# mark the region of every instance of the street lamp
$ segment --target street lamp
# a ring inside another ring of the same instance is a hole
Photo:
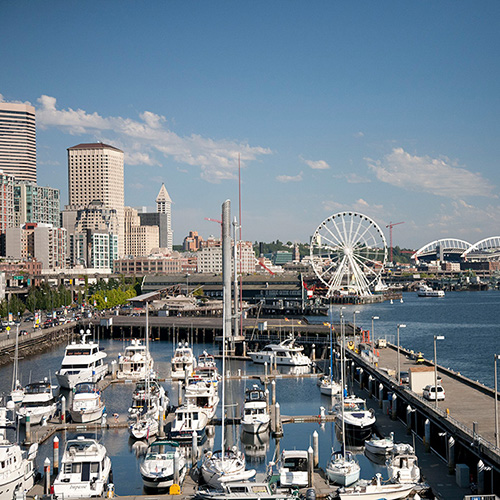
[[[500,358],[500,354],[494,354],[494,375],[495,379],[494,383],[495,401],[495,441],[497,449],[500,443],[499,428],[498,404],[497,389],[498,389],[497,374],[497,362]]]
[[[356,315],[360,313],[361,312],[357,310],[353,312],[353,329],[354,341],[356,344]]]
[[[372,354],[372,366],[375,362],[374,360],[375,358],[375,353],[374,349],[375,345],[374,326],[374,320],[378,320],[380,318],[377,316],[372,316],[371,319],[371,325],[372,329],[371,334]]]
[[[406,328],[406,324],[398,324],[397,327],[397,380],[398,386],[400,383],[400,338],[399,329],[402,328]]]
[[[438,406],[438,399],[437,380],[437,347],[436,349],[437,340],[443,340],[446,338],[443,336],[438,336],[434,335],[434,379],[435,385],[434,383],[435,403],[435,408],[439,407]]]

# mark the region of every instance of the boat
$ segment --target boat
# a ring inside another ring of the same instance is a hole
[[[174,441],[160,439],[149,445],[144,459],[140,466],[140,472],[144,487],[149,490],[158,490],[170,487],[174,484],[174,480],[177,479],[178,483],[182,482],[187,470],[187,463],[184,455],[179,452],[179,444]],[[177,459],[178,474],[178,478],[175,478],[174,463]]]
[[[341,388],[340,384],[339,384],[332,379],[328,377],[323,377],[325,378],[320,379],[319,386],[321,394],[331,397],[336,395],[340,392]]]
[[[175,412],[175,418],[171,425],[170,436],[170,440],[181,441],[192,440],[193,432],[196,432],[198,437],[198,442],[204,441],[205,435],[205,429],[208,423],[208,418],[206,413],[201,407],[190,404],[188,402],[177,408]]]
[[[211,487],[218,488],[227,483],[238,481],[245,481],[253,477],[256,473],[255,469],[247,470],[245,455],[234,446],[229,449],[225,449],[225,415],[226,411],[225,404],[225,379],[223,376],[222,383],[222,391],[221,398],[222,402],[221,423],[221,450],[213,453],[209,451],[203,457],[201,467],[202,476],[205,482]],[[222,344],[223,348],[222,363],[222,373],[225,374],[226,352],[226,338],[231,329],[231,323],[230,319],[231,311],[227,309],[227,298],[230,293],[226,286],[223,286],[223,335]]]
[[[394,483],[405,484],[414,484],[420,482],[420,469],[418,465],[418,457],[413,453],[404,453],[402,454],[395,454],[391,457],[387,459],[386,464],[388,472],[389,480]]]
[[[217,406],[219,402],[218,389],[218,379],[210,377],[212,368],[204,368],[200,370],[197,368],[190,377],[186,380],[185,397],[185,401],[194,406],[200,407],[206,414],[209,421],[215,416]]]
[[[7,430],[11,429],[15,430],[15,426],[10,426],[7,420],[7,409],[13,409],[13,403],[9,402],[6,409],[5,407],[0,408],[0,461],[1,465],[0,482],[0,500],[11,500],[17,497],[16,492],[22,493],[30,489],[34,486],[37,473],[35,462],[38,449],[38,443],[32,444],[27,453],[21,449],[18,443],[10,442],[7,438]]]
[[[308,454],[306,450],[283,450],[281,454],[278,466],[279,482],[282,487],[306,487],[308,484]]]
[[[28,416],[31,424],[40,424],[49,419],[56,414],[57,406],[52,386],[47,378],[42,381],[28,384],[24,390],[25,394],[20,406],[17,410],[18,417],[21,418],[21,423],[25,424]]]
[[[12,385],[10,396],[15,405],[21,403],[24,397],[24,390],[20,382],[19,377],[19,329],[16,334],[15,349],[13,368]]]
[[[395,433],[391,432],[389,438],[373,438],[369,440],[365,441],[365,450],[372,454],[379,455],[385,455],[393,450],[394,446],[394,434]]]
[[[240,439],[247,462],[264,462],[266,459],[266,455],[269,449],[270,441],[270,435],[268,432],[259,434],[243,432],[242,430]]]
[[[387,500],[395,500],[404,499],[411,493],[415,486],[414,484],[400,484],[382,483],[381,474],[377,473],[371,482],[361,481],[356,485],[352,487],[342,487],[337,490],[337,494],[341,500],[352,500],[356,499],[369,500],[378,500],[382,499]]]
[[[136,384],[132,394],[133,406],[143,406],[147,398],[148,393],[150,398],[157,399],[161,400],[162,399],[167,401],[166,405],[168,405],[168,397],[166,392],[162,385],[158,381],[155,377],[150,377],[149,380],[138,380]]]
[[[198,367],[216,367],[216,363],[215,358],[212,354],[210,354],[205,350],[204,349],[203,353],[198,356]]]
[[[79,436],[75,439],[68,440],[62,457],[59,472],[53,484],[53,496],[66,499],[98,497],[104,495],[111,473],[111,461],[107,454],[105,446],[99,443],[95,439]]]
[[[365,400],[354,395],[349,395],[351,396],[343,397],[343,401],[334,406],[334,411],[337,413],[336,418],[337,425],[343,424],[348,439],[352,444],[366,441],[371,437],[376,420],[376,418],[373,410],[367,408]]]
[[[224,484],[237,481],[246,481],[255,476],[256,471],[253,469],[247,470],[245,457],[243,453],[235,447],[224,451],[220,450],[215,452],[207,451],[203,457],[202,466],[202,475],[206,484],[214,488],[221,488]]]
[[[241,422],[242,430],[247,433],[252,433],[254,434],[267,432],[269,430],[270,420],[270,416],[268,408],[266,393],[257,385],[255,383],[251,389],[247,388],[245,394],[245,401],[242,409]]]
[[[348,486],[356,482],[360,476],[360,467],[357,461],[353,458],[352,454],[346,451],[346,435],[345,400],[344,389],[340,390],[340,407],[337,407],[337,416],[340,416],[340,429],[342,441],[342,450],[338,452],[333,451],[325,470],[326,475],[329,481],[344,486]],[[343,317],[341,312],[341,367],[340,373],[341,377],[341,387],[345,388],[345,337]]]
[[[125,379],[134,380],[145,379],[147,375],[153,371],[154,361],[149,351],[140,339],[132,339],[131,343],[125,348],[123,355],[119,353],[118,360],[118,368],[117,377],[120,379]]]
[[[55,373],[60,386],[67,389],[73,389],[78,383],[87,382],[91,382],[96,383],[107,375],[108,371],[108,365],[104,361],[108,355],[104,351],[100,349],[99,344],[93,341],[87,342],[88,335],[84,334],[80,343],[73,342],[66,346],[65,353],[61,364],[61,368]]]
[[[250,352],[248,354],[254,363],[268,363],[271,367],[273,364],[287,366],[311,366],[312,362],[310,358],[303,354],[303,347],[295,345],[295,340],[293,336],[291,336],[278,344],[269,344],[260,351]]]
[[[186,371],[191,372],[197,365],[196,359],[191,348],[189,346],[188,342],[180,342],[175,351],[171,361],[171,376],[172,380],[184,380],[186,377]]]
[[[417,290],[417,295],[420,297],[444,297],[446,293],[442,290],[435,290],[426,284],[422,283]]]
[[[70,414],[73,422],[78,423],[89,423],[101,419],[102,416],[105,410],[105,404],[101,397],[101,394],[95,383],[87,382],[76,384],[74,391],[72,403],[70,409]]]
[[[246,481],[237,481],[225,484],[219,489],[214,489],[203,487],[200,488],[194,498],[198,500],[228,500],[233,499],[256,500],[291,500],[297,497],[292,495],[289,490],[276,488],[276,483],[270,484],[268,482]]]

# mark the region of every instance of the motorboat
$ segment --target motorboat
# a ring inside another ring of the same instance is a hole
[[[291,500],[297,498],[287,489],[281,489],[275,488],[276,484],[274,482],[271,486],[268,482],[248,481],[237,481],[225,484],[220,488],[215,490],[210,488],[201,487],[196,494],[195,499],[200,500],[228,500],[232,499],[255,500]]]
[[[75,386],[72,403],[70,409],[70,414],[73,422],[78,423],[89,423],[101,419],[102,416],[105,410],[105,404],[101,397],[101,394],[95,383],[87,382],[79,383]]]
[[[212,354],[210,354],[205,350],[204,349],[203,353],[198,356],[198,367],[216,367],[216,363],[215,358]]]
[[[442,290],[435,290],[431,287],[424,283],[422,284],[421,284],[417,290],[417,295],[420,297],[444,297],[446,293]]]
[[[175,412],[175,417],[172,423],[170,433],[170,439],[177,441],[181,441],[192,440],[192,434],[196,431],[198,437],[198,441],[201,442],[205,437],[205,429],[208,423],[208,418],[206,412],[200,407],[191,404],[187,403],[177,408]]]
[[[270,416],[268,408],[266,393],[257,385],[255,383],[251,389],[247,388],[245,394],[245,401],[242,409],[241,422],[242,430],[247,433],[252,433],[254,434],[267,432],[269,430],[270,420]]]
[[[24,390],[25,394],[20,406],[17,410],[17,414],[21,419],[21,423],[25,424],[28,417],[31,424],[39,424],[49,419],[56,414],[57,406],[52,386],[47,378],[42,381],[28,384]]]
[[[288,366],[309,366],[313,363],[310,358],[303,354],[303,346],[295,346],[295,340],[293,337],[289,337],[278,344],[269,344],[260,351],[250,352],[248,354],[254,363],[267,363],[271,366],[274,364]]]
[[[131,343],[126,347],[123,354],[119,354],[118,359],[118,368],[117,377],[120,379],[125,379],[134,380],[145,379],[148,374],[152,373],[154,364],[154,361],[146,345],[142,343],[140,339],[132,339]]]
[[[387,500],[395,500],[404,499],[411,493],[415,486],[414,484],[399,484],[383,483],[381,474],[377,473],[373,480],[368,482],[367,481],[359,482],[355,486],[349,487],[342,487],[337,490],[337,494],[341,500],[352,500],[356,499],[369,500],[378,500],[382,499]]]
[[[168,404],[168,397],[166,392],[164,388],[155,377],[149,377],[149,380],[138,380],[136,384],[132,394],[133,406],[143,406],[147,400],[152,399],[156,399],[166,401],[165,406],[169,405]]]
[[[365,400],[354,395],[351,395],[343,398],[343,411],[341,411],[341,402],[334,406],[334,410],[336,413],[336,421],[339,426],[343,423],[347,439],[353,444],[357,442],[364,442],[371,437],[376,418],[372,409],[368,409]]]
[[[60,369],[55,373],[60,386],[67,389],[73,389],[78,383],[87,382],[91,382],[96,383],[107,375],[108,371],[108,365],[105,361],[107,355],[100,347],[98,343],[92,341],[87,342],[88,335],[83,335],[81,343],[73,342],[66,346],[65,352]]]
[[[201,370],[197,368],[190,377],[186,380],[185,395],[185,400],[188,404],[199,407],[205,412],[209,422],[215,415],[217,406],[219,402],[218,389],[218,382],[217,378],[201,376],[200,373],[207,370],[205,368]],[[204,375],[211,375],[208,373]]]
[[[62,457],[59,472],[53,484],[53,493],[55,497],[67,499],[98,497],[104,496],[111,472],[111,461],[107,454],[105,446],[99,443],[94,439],[79,436],[75,439],[68,440]]]
[[[172,380],[184,380],[186,377],[186,370],[189,374],[197,366],[197,362],[192,350],[189,346],[188,342],[180,342],[175,351],[171,361],[171,376]]]
[[[349,486],[359,480],[360,474],[360,466],[349,451],[344,452],[333,452],[325,470],[326,475],[329,481],[335,484],[343,486]]]
[[[283,450],[278,464],[278,470],[280,485],[283,487],[304,487],[308,485],[308,453],[304,450]]]
[[[224,451],[206,452],[203,458],[201,468],[203,478],[206,484],[214,488],[220,488],[226,484],[237,481],[246,481],[252,478],[256,473],[255,469],[247,470],[245,457],[243,453],[235,447]]]
[[[37,473],[35,463],[38,447],[37,443],[32,444],[27,453],[23,451],[18,443],[10,442],[7,438],[7,428],[15,429],[15,426],[10,427],[7,418],[7,408],[0,408],[0,462],[2,466],[0,476],[0,500],[11,500],[16,497],[16,492],[23,492],[32,488],[35,483],[35,477]],[[13,404],[9,402],[7,406],[8,407]]]
[[[393,450],[394,446],[394,434],[395,433],[391,432],[389,437],[385,438],[373,438],[369,440],[365,441],[365,450],[372,454],[379,455],[385,455]]]
[[[402,454],[396,454],[386,460],[386,464],[388,472],[389,480],[394,483],[404,484],[417,483],[420,481],[421,474],[420,473],[420,469],[418,465],[418,457],[413,453],[406,453]]]
[[[340,384],[336,382],[336,381],[329,377],[323,377],[318,381],[321,394],[331,397],[336,395],[340,392],[341,388]]]
[[[177,461],[178,473],[178,483],[182,482],[187,470],[187,463],[184,455],[179,452],[179,444],[176,442],[162,439],[153,442],[148,448],[144,459],[140,466],[140,471],[144,486],[147,490],[158,490],[170,487],[174,483],[175,477],[174,462]]]

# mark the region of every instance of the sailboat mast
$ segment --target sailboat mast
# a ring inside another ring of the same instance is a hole
[[[341,410],[342,430],[341,428],[342,436],[342,452],[345,461],[346,453],[345,448],[346,444],[345,437],[345,431],[344,408],[344,366],[345,362],[344,357],[344,337],[343,318],[343,314],[341,311],[340,315],[341,337]]]

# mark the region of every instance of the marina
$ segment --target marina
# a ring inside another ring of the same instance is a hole
[[[365,398],[377,417],[376,432],[382,436],[395,432],[395,440],[415,444],[423,477],[439,498],[461,498],[471,491],[468,477],[467,486],[458,487],[456,476],[447,474],[450,467],[448,441],[452,437],[457,441],[454,450],[456,460],[455,466],[468,467],[468,476],[476,478],[478,457],[482,457],[486,465],[482,478],[486,492],[494,487],[492,470],[498,466],[498,451],[494,445],[494,421],[493,392],[491,388],[439,365],[438,372],[446,392],[446,398],[435,410],[433,401],[428,402],[394,381],[397,364],[397,347],[380,326],[377,331],[377,338],[387,337],[387,347],[377,349],[377,366],[373,366],[359,354],[348,349],[347,376],[357,394]],[[230,360],[226,370],[228,411],[227,440],[242,448],[259,475],[265,473],[267,464],[279,450],[290,448],[308,450],[314,431],[321,433],[318,466],[314,481],[318,496],[332,494],[335,488],[326,484],[321,476],[333,448],[339,447],[334,416],[329,414],[332,398],[322,395],[317,384],[318,377],[328,370],[329,359],[324,360],[321,372],[315,367],[310,373],[293,373],[293,367],[267,367],[250,362],[249,357],[241,356]],[[98,435],[107,448],[112,460],[116,494],[123,496],[142,494],[138,455],[145,452],[144,443],[129,441],[127,429],[127,409],[134,385],[126,380],[112,380],[109,376],[100,382],[107,408],[107,419],[104,426],[99,422],[95,424],[55,423],[53,419],[45,426],[31,426],[32,441],[41,441],[39,457],[51,457],[51,440],[57,435],[60,439],[73,438],[83,431]],[[268,387],[271,409],[273,437],[256,435],[252,438],[242,434],[239,419],[246,388],[251,388],[256,381]],[[170,364],[177,342],[157,341],[149,343],[155,366],[173,404],[178,402],[178,382],[171,382]],[[64,355],[65,345],[60,343],[45,353],[20,360],[19,367],[22,383],[28,372],[35,378],[58,368]],[[386,466],[373,463],[358,449],[352,450],[361,465],[361,478],[370,479],[380,472],[387,479]],[[198,449],[212,449],[221,432],[219,407],[212,425],[207,427],[206,440]],[[129,342],[125,340],[105,339],[100,341],[110,361],[115,360]],[[400,371],[407,371],[416,365],[409,348],[400,349]],[[206,351],[214,354],[220,367],[217,344],[194,342],[193,349],[196,356]],[[11,368],[5,365],[5,372],[3,392],[9,392]],[[432,467],[441,471],[438,481],[432,483],[432,471],[426,463],[431,459],[435,462]],[[281,410],[278,426],[273,401],[273,387]],[[465,439],[476,444],[471,450],[459,451]],[[181,494],[188,496],[190,477],[187,473]],[[432,369],[433,365],[427,350],[424,354],[424,365]],[[412,409],[410,426],[406,414],[408,402]],[[166,430],[173,419],[174,412],[170,411],[166,421]],[[430,421],[428,428],[430,439],[426,439],[426,420]],[[394,403],[394,395],[406,403]],[[138,472],[135,480],[130,472],[131,468]],[[63,392],[70,403],[71,393]],[[316,363],[321,366],[318,349]],[[450,493],[445,495],[446,488],[450,488]]]

